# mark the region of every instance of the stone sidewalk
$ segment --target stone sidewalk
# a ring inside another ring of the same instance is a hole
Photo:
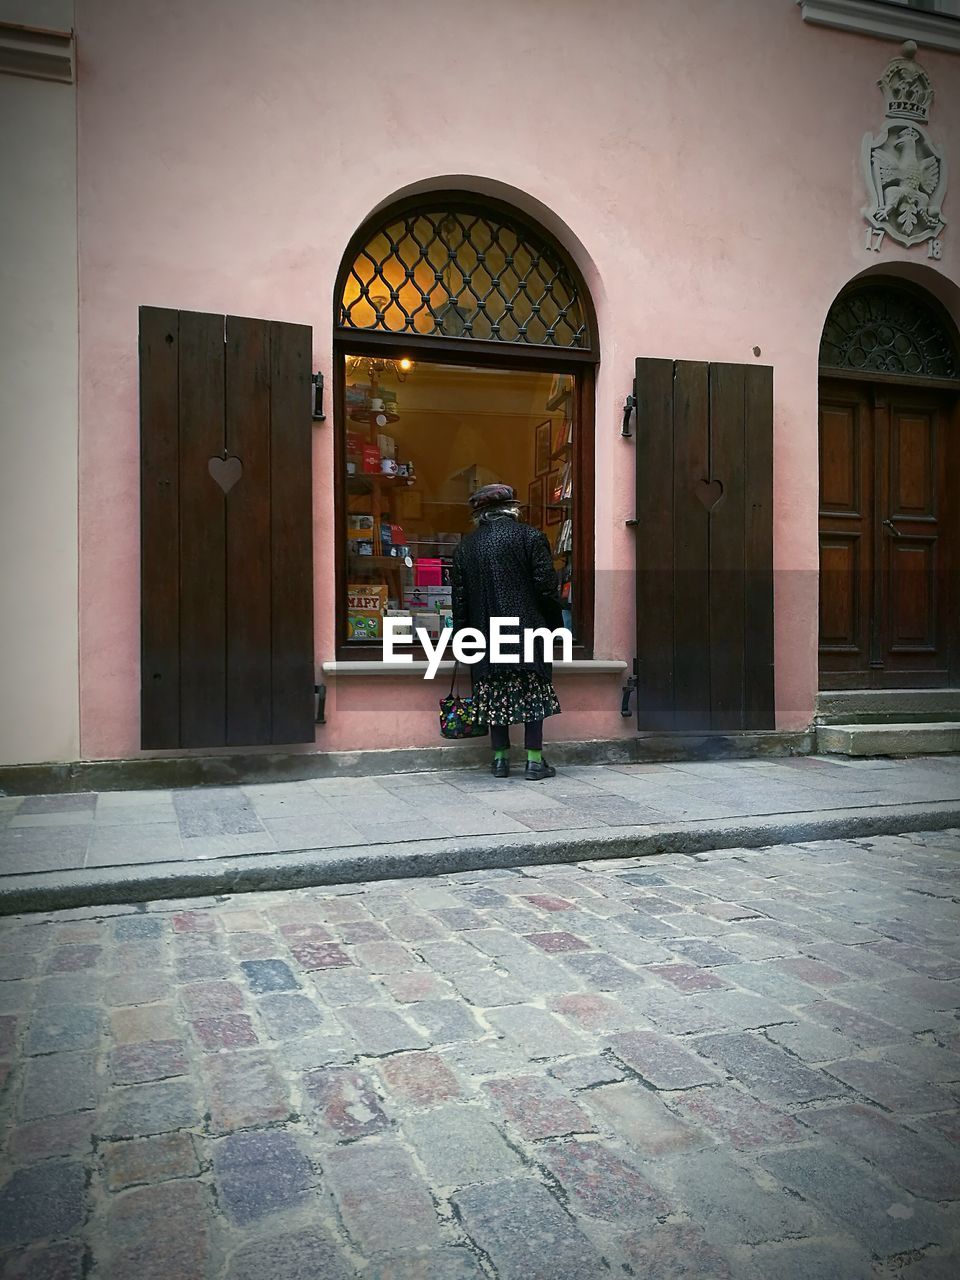
[[[0,1184],[0,1276],[8,1280],[576,1280],[633,1275],[650,1280],[851,1280],[953,1280],[960,1267],[960,1039],[959,830],[929,834],[620,860],[73,911],[0,920],[0,1040],[4,1172]]]
[[[838,837],[960,825],[960,757],[940,756],[899,761],[806,756],[780,759],[568,767],[544,783],[494,780],[486,769],[325,779],[238,787],[0,797],[0,911],[46,909],[115,901],[279,888],[486,867],[555,862],[673,849],[681,852],[827,836]]]

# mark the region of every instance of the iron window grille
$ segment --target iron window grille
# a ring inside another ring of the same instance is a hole
[[[585,305],[573,275],[555,251],[529,228],[500,214],[455,208],[418,209],[396,214],[367,240],[356,256],[346,276],[338,310],[339,327],[344,330],[381,332],[422,337],[454,338],[586,351],[591,345]]]
[[[934,310],[913,294],[891,288],[875,286],[858,290],[838,299],[830,310],[822,335],[819,357],[822,367],[936,378],[960,378],[960,360],[948,329]]]

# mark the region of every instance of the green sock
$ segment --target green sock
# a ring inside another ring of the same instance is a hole
[[[535,750],[527,749],[527,758],[529,763],[540,763],[542,760],[542,750]]]
[[[495,760],[507,759],[509,756],[509,749],[498,749],[493,752]]]

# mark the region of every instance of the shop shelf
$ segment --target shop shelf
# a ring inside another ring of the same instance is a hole
[[[348,415],[351,421],[362,422],[370,426],[382,427],[399,421],[399,415],[385,410],[351,410]],[[386,418],[385,422],[381,423],[376,420],[381,417]]]

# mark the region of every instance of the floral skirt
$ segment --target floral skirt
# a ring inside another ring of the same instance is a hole
[[[473,690],[474,703],[480,717],[492,726],[503,726],[542,720],[561,711],[559,700],[551,682],[534,671],[515,671],[510,673],[494,672],[477,677]]]

